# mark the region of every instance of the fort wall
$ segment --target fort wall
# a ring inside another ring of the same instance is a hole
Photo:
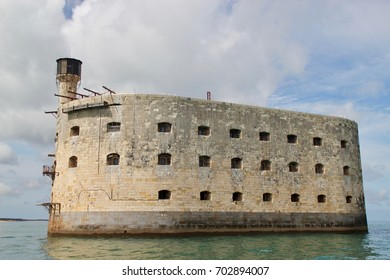
[[[317,230],[367,231],[364,199],[357,124],[353,121],[342,118],[181,97],[143,94],[109,94],[75,100],[60,105],[58,109],[55,162],[56,177],[53,182],[51,203],[58,206],[50,213],[49,234],[113,234],[258,231]]]

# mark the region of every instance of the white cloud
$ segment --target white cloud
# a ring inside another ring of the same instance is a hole
[[[65,0],[65,2],[63,10],[65,15],[67,19],[71,19],[73,15],[73,10],[76,6],[81,4],[84,0]]]
[[[287,8],[280,10],[281,4],[265,3],[258,1],[237,1],[231,10],[224,10],[226,1],[149,1],[115,1],[107,5],[106,1],[86,1],[74,9],[73,20],[64,24],[63,33],[70,46],[72,55],[84,61],[83,68],[85,86],[92,88],[101,88],[101,84],[108,83],[117,91],[127,92],[135,90],[139,92],[168,92],[180,95],[204,98],[206,91],[210,90],[217,99],[231,101],[256,103],[265,105],[270,94],[274,92],[281,80],[290,75],[299,75],[303,72],[307,59],[304,47],[290,37],[290,23],[294,21]],[[276,17],[284,17],[286,21],[275,22]]]
[[[9,145],[5,143],[1,143],[0,141],[0,164],[4,164],[11,165],[17,164],[18,161],[15,153]]]
[[[0,114],[0,123],[4,124],[2,127],[2,132],[0,136],[0,139],[9,140],[17,140],[40,146],[48,146],[54,144],[55,128],[55,119],[52,115],[44,113],[44,110],[37,110],[33,108],[27,108],[23,110],[11,110],[5,109]],[[49,111],[52,107],[48,107]]]
[[[378,165],[372,166],[372,165],[368,163],[364,163],[363,166],[363,175],[365,180],[368,181],[375,181],[383,178],[386,171],[386,166],[384,165]]]
[[[48,143],[49,133],[53,133],[53,126],[48,124],[49,116],[45,116],[44,111],[56,109],[55,86],[55,59],[67,52],[67,45],[60,32],[60,27],[65,20],[62,11],[63,0],[57,0],[17,1],[4,0],[0,4],[0,36],[1,40],[0,49],[0,67],[1,85],[0,120],[2,132],[0,136],[0,140],[14,141],[19,140],[36,143]]]
[[[390,205],[390,193],[389,188],[384,188],[376,189],[364,188],[366,189],[365,193],[366,191],[367,202],[371,204],[379,205],[381,204]]]
[[[1,182],[0,183],[0,196],[4,196],[11,195],[14,193],[12,189],[12,188],[5,184]]]
[[[362,84],[358,86],[356,92],[360,95],[366,97],[377,97],[383,95],[387,95],[385,87],[384,81],[379,81],[371,80],[369,81],[363,82]]]

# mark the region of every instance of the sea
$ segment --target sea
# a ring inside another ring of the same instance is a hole
[[[224,235],[168,236],[98,237],[47,237],[47,221],[13,221],[11,222],[0,222],[0,260],[390,260],[390,221],[381,222],[377,221],[369,222],[369,233],[268,233]]]

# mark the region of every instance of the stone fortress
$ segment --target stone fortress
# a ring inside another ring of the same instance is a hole
[[[52,178],[51,202],[42,204],[50,211],[48,231],[49,235],[134,234],[158,234],[305,231],[367,231],[367,227],[357,125],[354,121],[342,118],[182,97],[144,94],[118,94],[106,88],[109,93],[86,96],[76,92],[81,78],[81,61],[70,58],[57,59],[57,77],[59,106],[56,112],[57,126],[53,166],[44,166],[44,174]]]

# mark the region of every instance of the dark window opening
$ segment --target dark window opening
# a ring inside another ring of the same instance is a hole
[[[263,202],[272,202],[272,194],[270,193],[264,193],[263,196]]]
[[[313,145],[316,146],[322,146],[322,138],[316,137],[314,138],[313,139]]]
[[[199,126],[198,129],[198,135],[203,136],[209,136],[210,134],[210,127],[204,126]]]
[[[199,167],[210,167],[210,157],[208,156],[200,156],[199,159]]]
[[[340,144],[341,142],[341,148],[345,149],[347,145],[347,141],[345,140],[341,140]]]
[[[112,123],[108,123],[107,126],[107,132],[113,132],[120,131],[120,129],[121,123],[117,122],[110,122]]]
[[[346,196],[346,203],[352,203],[352,196]]]
[[[161,122],[163,123],[158,123],[158,132],[161,132],[170,133],[172,128],[172,124],[167,122]]]
[[[350,175],[350,167],[348,166],[344,166],[343,169],[343,174],[347,176]]]
[[[237,129],[230,129],[230,138],[241,138],[241,130]]]
[[[289,165],[289,172],[298,172],[298,163],[296,162],[290,162]]]
[[[77,162],[78,160],[76,156],[73,156],[69,158],[68,166],[69,168],[73,168],[77,167]]]
[[[169,200],[171,197],[171,191],[167,190],[160,190],[158,193],[158,199],[161,200]]]
[[[158,157],[158,165],[171,165],[171,155],[166,153],[162,153],[164,154],[159,154]]]
[[[297,136],[295,135],[289,134],[291,135],[287,135],[287,142],[291,144],[293,144],[297,143]]]
[[[315,167],[315,173],[318,174],[323,174],[324,172],[324,167],[323,165],[319,163],[320,164],[316,164]]]
[[[300,195],[295,193],[291,195],[291,202],[299,202],[300,200]]]
[[[200,193],[200,200],[210,200],[211,198],[211,193],[208,191],[203,191],[201,192]]]
[[[113,153],[108,155],[107,156],[107,165],[119,165],[119,162],[120,158],[119,154]]]
[[[70,132],[70,136],[78,136],[80,131],[80,130],[79,126],[73,126],[72,128],[71,126]]]
[[[259,140],[262,141],[270,141],[270,133],[266,132],[260,132],[259,135]]]
[[[235,158],[231,159],[231,168],[234,169],[241,169],[242,167],[242,159],[240,158]]]
[[[326,201],[326,196],[324,195],[318,195],[317,199],[318,203],[325,203]]]
[[[243,199],[243,194],[240,192],[234,192],[232,196],[233,201],[242,201]]]
[[[261,163],[261,170],[263,171],[267,171],[271,170],[271,162],[268,160],[262,160]]]

